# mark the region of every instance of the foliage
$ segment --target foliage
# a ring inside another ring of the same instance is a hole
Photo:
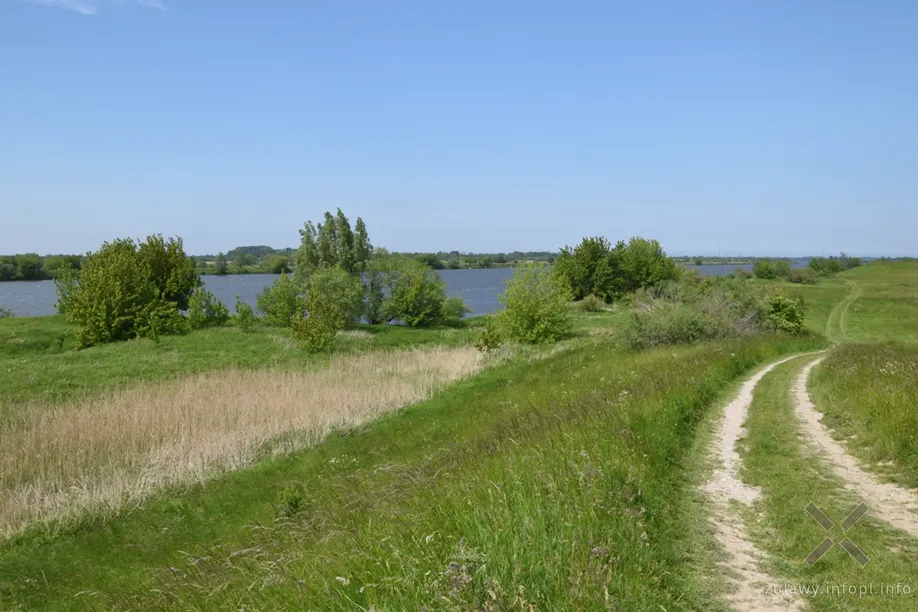
[[[77,278],[66,271],[59,285],[59,306],[77,328],[75,332],[76,345],[80,347],[144,336],[158,337],[161,333],[176,333],[184,330],[184,320],[178,311],[187,309],[190,296],[200,281],[183,250],[181,238],[165,240],[157,234],[138,244],[130,239],[120,239],[105,244],[95,253],[90,253]]]
[[[286,255],[275,255],[269,257],[265,264],[265,269],[268,273],[275,274],[281,274],[290,273],[291,269],[289,259]]]
[[[10,318],[14,317],[14,313],[10,310],[2,307],[0,307],[0,318]]]
[[[442,262],[436,255],[431,253],[421,254],[416,257],[416,259],[425,265],[431,268],[437,270],[445,268]]]
[[[503,340],[499,316],[491,315],[486,316],[480,332],[476,337],[474,341],[474,345],[479,351],[488,352],[497,348],[502,344]]]
[[[699,257],[695,257],[693,261],[694,265],[699,266],[703,266],[704,262],[703,258]]]
[[[300,293],[298,286],[294,282],[291,276],[284,273],[257,296],[257,307],[269,324],[281,326],[289,326],[297,311],[297,300]]]
[[[214,294],[202,286],[198,286],[189,298],[188,321],[191,329],[199,329],[204,327],[221,326],[227,323],[229,319],[229,310],[223,303],[218,300]]]
[[[586,238],[575,248],[565,247],[557,258],[554,270],[557,275],[564,278],[571,289],[574,299],[582,299],[591,293],[608,302],[618,299],[638,289],[651,286],[661,282],[678,278],[680,272],[673,260],[667,256],[657,241],[634,237],[627,243],[620,241],[613,247],[605,237]]]
[[[763,279],[775,279],[777,276],[777,272],[771,259],[763,259],[756,262],[753,267],[753,273],[756,278]]]
[[[811,259],[808,266],[816,273],[821,276],[827,276],[841,272],[861,265],[861,259],[856,257],[850,257],[845,253],[841,253],[840,256],[822,257],[816,257]]]
[[[770,329],[794,335],[802,334],[804,330],[804,307],[802,301],[798,298],[791,298],[781,293],[775,293],[768,298],[764,313],[765,323]]]
[[[363,308],[363,288],[359,277],[348,273],[340,267],[319,269],[310,276],[306,289],[306,313],[310,312],[308,306],[313,305],[322,316],[331,318],[333,326],[336,330],[344,329],[348,324],[357,321],[361,316]]]
[[[415,259],[404,257],[391,257],[388,261],[390,267],[386,279],[389,296],[383,304],[382,309],[386,321],[400,320],[410,327],[415,327],[435,324],[441,320],[443,304],[446,298],[446,288],[444,282],[438,273]]]
[[[442,304],[439,322],[446,325],[458,325],[465,314],[472,311],[459,296],[455,296],[445,298]]]
[[[779,259],[774,262],[774,270],[777,278],[787,278],[791,271],[790,262],[783,259]]]
[[[589,294],[582,299],[579,303],[580,308],[585,312],[600,312],[604,310],[604,301],[593,294]]]
[[[363,219],[357,218],[356,231],[352,231],[349,221],[340,208],[335,216],[326,210],[323,222],[316,225],[308,220],[300,231],[301,242],[294,257],[294,266],[295,282],[304,286],[310,275],[317,269],[324,268],[339,267],[349,274],[357,274],[365,270],[372,255],[372,249]]]
[[[332,295],[312,287],[307,293],[305,297],[300,297],[298,303],[298,311],[291,325],[291,335],[302,347],[311,352],[319,352],[329,349],[332,345],[338,331],[344,328],[344,317],[337,302]]]
[[[567,305],[571,298],[571,292],[563,277],[554,274],[545,266],[538,264],[525,264],[518,267],[511,278],[507,279],[505,292],[498,298],[505,309],[499,315],[502,329],[507,339],[527,343],[551,342],[560,339],[571,330],[571,322]]]
[[[792,283],[811,285],[817,284],[818,278],[817,274],[810,268],[800,268],[791,271],[787,276],[787,280]]]
[[[753,273],[741,267],[737,267],[734,273],[734,275],[737,279],[744,280],[754,277]]]
[[[217,275],[226,275],[228,272],[228,264],[227,259],[223,253],[219,253],[216,258],[215,263],[215,267]]]
[[[235,298],[234,310],[235,310],[234,320],[237,326],[243,333],[247,333],[251,330],[257,319],[251,305],[246,302],[240,300],[238,293]]]
[[[636,292],[632,299],[633,310],[631,318],[622,335],[623,342],[630,348],[643,349],[655,346],[754,334],[760,327],[763,309],[762,299],[755,288],[741,280],[708,276],[695,283],[667,283],[655,288]]]

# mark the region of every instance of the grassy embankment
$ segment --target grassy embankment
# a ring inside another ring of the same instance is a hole
[[[762,488],[762,498],[745,516],[757,545],[769,554],[769,573],[790,584],[810,589],[806,596],[812,610],[915,610],[918,542],[869,514],[846,535],[837,526],[828,535],[838,543],[847,535],[868,555],[869,563],[862,568],[836,545],[811,568],[803,561],[828,534],[802,509],[812,501],[838,524],[863,498],[846,487],[821,454],[809,441],[810,435],[794,417],[792,385],[809,356],[784,364],[765,377],[757,388],[747,424],[744,481]],[[909,487],[917,487],[918,448],[914,436],[918,422],[913,408],[918,402],[918,324],[918,264],[903,262],[879,262],[841,274],[838,279],[803,290],[820,291],[843,285],[847,293],[831,310],[826,320],[826,334],[840,344],[831,349],[810,378],[810,392],[829,429],[870,471]]]
[[[695,493],[685,479],[696,429],[709,414],[713,400],[741,374],[776,355],[812,347],[814,342],[768,337],[627,355],[608,345],[587,346],[535,363],[510,363],[487,372],[434,399],[300,453],[266,461],[175,495],[161,495],[128,516],[43,537],[38,532],[9,541],[0,555],[1,592],[7,605],[81,607],[186,605],[205,609],[247,603],[256,607],[313,606],[335,609],[425,605],[506,607],[524,602],[575,608],[615,601],[625,609],[697,607],[709,594],[701,590],[691,557],[704,549],[701,515],[690,510]]]
[[[248,601],[267,608],[324,601],[351,610],[355,596],[368,604],[505,607],[520,602],[577,607],[617,602],[626,609],[710,607],[713,595],[704,585],[705,526],[689,475],[698,463],[697,434],[720,394],[752,366],[782,354],[813,347],[819,340],[795,341],[774,337],[631,354],[616,350],[609,333],[628,313],[619,309],[576,318],[576,338],[548,352],[557,354],[537,364],[510,363],[488,371],[431,400],[305,451],[265,461],[214,480],[164,491],[133,512],[101,521],[37,525],[0,547],[0,607],[135,607],[185,604],[204,608]],[[282,331],[266,329],[244,336],[231,328],[169,338],[59,354],[61,322],[50,319],[25,334],[19,318],[15,345],[2,365],[14,381],[4,399],[5,415],[38,402],[59,413],[115,388],[229,367],[280,370],[317,369],[317,358],[301,356]],[[405,346],[410,329],[362,329],[367,335],[341,338],[343,351],[362,352],[374,346]],[[469,330],[424,330],[411,337],[432,344],[467,345]],[[807,300],[828,318],[830,291]],[[827,323],[818,315],[810,315],[819,330]],[[214,588],[222,599],[204,600]]]

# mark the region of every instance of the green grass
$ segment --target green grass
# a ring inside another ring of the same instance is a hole
[[[135,512],[104,523],[89,522],[64,532],[34,530],[0,547],[0,608],[175,607],[210,609],[245,606],[255,609],[369,609],[468,608],[501,609],[528,604],[547,609],[708,609],[712,595],[696,570],[703,528],[695,488],[684,477],[694,466],[697,432],[708,419],[720,393],[751,368],[778,355],[812,347],[817,341],[772,336],[632,354],[606,346],[586,346],[534,363],[513,363],[486,372],[430,401],[296,455],[267,461],[190,490],[160,496]]]
[[[832,350],[824,362],[814,370],[811,379],[811,387],[817,408],[825,415],[824,422],[839,438],[844,439],[846,448],[877,471],[911,487],[918,487],[918,375],[918,347],[907,345],[858,345],[842,345]]]
[[[869,563],[862,568],[836,545],[812,567],[805,563],[806,558],[826,536],[825,531],[803,509],[811,501],[838,523],[852,511],[860,501],[844,488],[833,476],[829,467],[811,454],[802,438],[791,400],[791,383],[804,363],[814,357],[804,357],[779,366],[765,377],[757,387],[747,423],[748,432],[742,477],[745,482],[761,487],[763,496],[746,515],[753,541],[770,556],[767,566],[777,582],[819,589],[818,595],[806,598],[813,611],[879,610],[898,611],[915,610],[918,593],[914,580],[918,573],[918,546],[915,541],[866,516],[847,534],[869,557]],[[874,594],[865,596],[833,593],[832,588],[840,585],[875,586]],[[912,595],[878,593],[879,585],[910,585]],[[844,537],[839,527],[829,535],[839,542]]]
[[[841,275],[847,280],[855,284],[860,291],[857,299],[849,306],[845,320],[846,339],[850,341],[863,342],[889,341],[918,342],[918,274],[918,261],[883,261],[851,270]]]
[[[200,372],[230,368],[246,369],[272,367],[295,369],[318,366],[328,359],[326,355],[313,355],[299,348],[292,340],[288,329],[259,325],[247,334],[232,326],[194,331],[186,335],[160,337],[160,343],[145,339],[109,344],[78,351],[72,350],[68,333],[71,327],[60,316],[44,317],[0,319],[0,416],[17,404],[28,402],[62,402],[90,393],[105,392],[144,382],[168,379]],[[354,328],[368,333],[363,337],[342,336],[337,339],[334,349],[337,353],[436,345],[449,346],[467,345],[473,342],[475,319],[462,326],[418,329],[392,325],[359,325]]]

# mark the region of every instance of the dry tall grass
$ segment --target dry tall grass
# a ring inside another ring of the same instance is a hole
[[[476,350],[469,347],[336,356],[328,366],[316,371],[227,371],[203,374],[168,383],[145,386],[79,402],[63,408],[38,405],[23,408],[15,422],[0,423],[0,533],[10,535],[33,521],[70,518],[91,512],[107,513],[137,502],[160,488],[197,481],[247,464],[265,453],[287,452],[316,443],[335,428],[354,426],[429,396],[450,382],[469,375],[480,369],[482,361]]]

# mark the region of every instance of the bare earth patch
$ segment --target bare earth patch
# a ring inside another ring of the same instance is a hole
[[[725,578],[732,583],[733,591],[725,595],[726,600],[735,610],[757,612],[795,610],[804,610],[804,604],[801,600],[771,589],[767,589],[767,585],[777,583],[775,579],[762,571],[759,562],[766,555],[749,540],[743,520],[731,507],[732,501],[750,505],[761,495],[759,489],[742,483],[739,474],[741,459],[735,445],[746,435],[745,423],[755,387],[762,378],[776,366],[797,357],[792,356],[773,363],[759,371],[743,384],[736,398],[727,405],[715,438],[712,450],[715,466],[711,479],[704,487],[712,506],[712,519],[718,539],[725,556],[722,563],[726,572]]]
[[[892,483],[880,482],[875,475],[861,468],[856,461],[830,433],[821,421],[823,416],[815,407],[808,394],[807,383],[811,370],[823,360],[820,358],[806,365],[795,382],[795,411],[810,441],[827,460],[835,473],[842,481],[846,488],[862,498],[869,507],[871,514],[908,533],[914,537],[918,537],[918,517],[915,513],[918,508],[918,492]]]
[[[352,427],[427,398],[450,383],[479,371],[483,362],[477,350],[467,347],[448,349],[439,348],[336,356],[322,369],[299,372],[268,370],[212,372],[162,384],[153,384],[83,400],[68,406],[24,406],[12,421],[0,423],[0,534],[11,535],[34,520],[61,519],[92,512],[110,512],[137,502],[163,487],[195,482],[249,464],[262,454],[294,451],[319,442],[334,429]]]

